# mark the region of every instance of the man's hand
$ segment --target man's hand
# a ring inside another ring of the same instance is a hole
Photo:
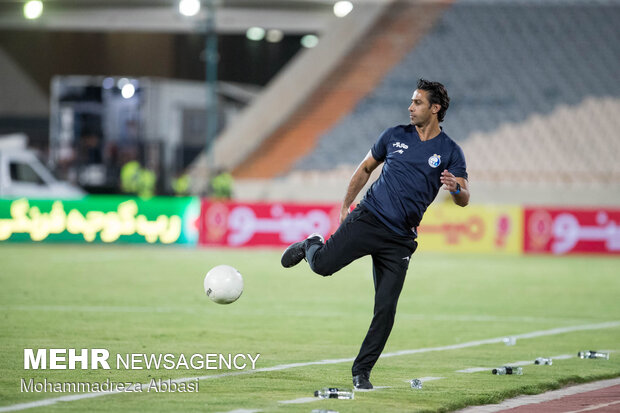
[[[444,170],[441,175],[440,180],[444,186],[444,190],[447,190],[451,192],[457,192],[457,184],[461,185],[460,186],[460,190],[458,194],[451,194],[453,199],[454,203],[462,207],[468,206],[470,195],[467,180],[460,177],[456,177],[451,173],[447,170]]]
[[[444,170],[440,178],[441,183],[444,185],[444,190],[448,190],[448,191],[452,192],[456,191],[457,185],[457,178],[451,173],[448,170]]]

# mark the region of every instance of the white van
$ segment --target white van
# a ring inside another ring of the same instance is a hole
[[[22,139],[16,139],[15,135],[4,139],[0,136],[0,198],[42,198],[51,199],[56,198],[60,199],[81,198],[87,194],[82,189],[69,183],[58,181],[39,160],[33,151],[25,148],[25,144],[21,143]]]

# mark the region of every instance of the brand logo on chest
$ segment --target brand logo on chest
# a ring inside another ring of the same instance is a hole
[[[433,154],[428,160],[428,164],[433,168],[437,168],[441,163],[441,155]]]
[[[392,146],[394,148],[401,148],[391,152],[394,153],[398,153],[402,155],[404,152],[404,150],[408,149],[408,145],[405,144],[400,142],[395,142],[397,143],[393,143]]]

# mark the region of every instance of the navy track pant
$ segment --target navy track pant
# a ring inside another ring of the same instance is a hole
[[[397,234],[386,226],[370,211],[362,205],[358,205],[346,218],[335,233],[324,244],[314,237],[306,243],[306,258],[311,268],[315,273],[325,276],[329,276],[358,258],[368,255],[372,256],[375,293],[374,315],[368,331],[352,368],[352,375],[369,374],[384,348],[392,328],[399,296],[403,286],[410,259],[417,246],[415,239]]]

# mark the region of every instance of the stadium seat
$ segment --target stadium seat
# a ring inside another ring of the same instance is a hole
[[[598,182],[620,178],[617,159],[620,155],[619,119],[620,91],[617,64],[620,60],[620,38],[616,27],[620,17],[620,3],[613,1],[542,2],[522,0],[517,2],[468,0],[457,2],[443,14],[435,26],[354,110],[320,138],[315,150],[296,164],[295,170],[325,170],[358,163],[385,127],[408,122],[407,109],[417,78],[422,77],[443,82],[451,95],[452,103],[443,126],[445,131],[462,146],[466,154],[471,175],[477,179],[498,180],[539,184]]]

